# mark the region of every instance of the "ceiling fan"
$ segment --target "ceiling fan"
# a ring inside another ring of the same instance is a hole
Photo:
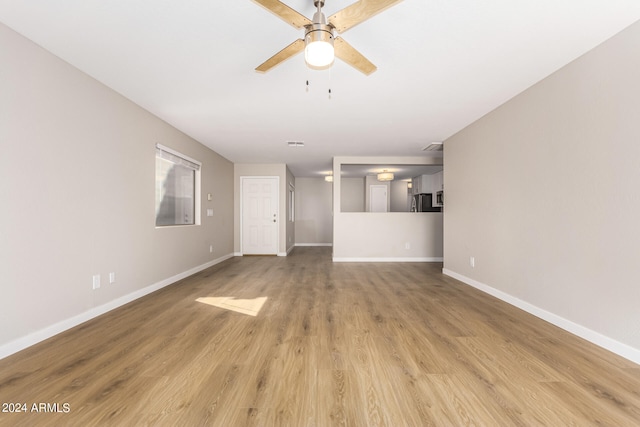
[[[334,37],[334,31],[342,33],[401,1],[402,0],[360,0],[343,9],[326,19],[322,11],[325,0],[314,0],[314,5],[318,9],[311,20],[278,0],[253,0],[288,23],[298,29],[304,28],[305,35],[303,39],[298,39],[257,67],[256,71],[264,73],[284,61],[304,50],[306,63],[312,69],[325,69],[331,67],[335,56],[367,75],[377,70],[376,66],[343,39],[339,37]]]

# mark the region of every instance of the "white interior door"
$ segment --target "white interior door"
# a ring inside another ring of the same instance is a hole
[[[388,187],[385,185],[370,185],[370,212],[388,212]]]
[[[278,213],[279,199],[279,177],[243,177],[241,181],[242,203],[241,209],[242,213],[241,239],[243,254],[277,255],[278,243],[279,217]]]

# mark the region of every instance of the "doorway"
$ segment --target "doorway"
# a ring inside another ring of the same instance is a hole
[[[388,212],[388,189],[387,185],[370,185],[370,195],[369,199],[370,203],[370,212]]]
[[[241,177],[241,250],[244,255],[277,255],[279,240],[279,177]]]

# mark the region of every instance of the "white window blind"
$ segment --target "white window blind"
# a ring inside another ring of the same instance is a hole
[[[178,165],[181,165],[194,170],[199,171],[201,167],[201,163],[171,149],[163,146],[159,144],[156,144],[156,156]]]
[[[201,163],[167,147],[156,144],[156,183],[155,198],[156,226],[194,225],[199,221],[197,206],[199,206],[199,183]]]

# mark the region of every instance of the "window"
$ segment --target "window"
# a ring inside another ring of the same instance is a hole
[[[156,226],[193,225],[198,225],[200,220],[199,213],[200,173],[201,163],[164,146],[156,144],[156,175],[155,204]]]

